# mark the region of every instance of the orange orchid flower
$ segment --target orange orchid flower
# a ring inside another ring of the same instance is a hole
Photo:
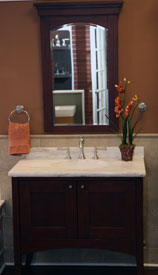
[[[134,101],[138,101],[139,99],[140,98],[136,95],[131,99]]]
[[[115,100],[115,105],[121,105],[121,99],[118,95]]]
[[[119,109],[119,107],[115,107],[114,112],[115,110],[116,116],[117,119],[123,111],[123,109]]]
[[[118,95],[115,100],[115,106],[114,110],[116,114],[117,119],[123,111],[124,110],[121,105],[121,99]]]
[[[127,91],[126,91],[128,87],[131,82],[124,77],[123,80],[118,83],[118,85],[114,85],[118,93],[116,98],[115,99],[115,108],[114,106],[115,117],[117,118],[121,117],[122,121],[122,132],[120,138],[121,136],[121,145],[125,145],[123,146],[129,145],[133,145],[133,141],[137,133],[136,131],[136,134],[134,133],[135,127],[140,117],[140,115],[137,120],[134,115],[135,111],[138,106],[139,102],[139,98],[136,93],[126,104],[126,95]],[[112,123],[115,127],[116,125],[115,129],[119,128],[117,126],[114,122]],[[132,123],[133,115],[134,117],[134,123]]]
[[[126,119],[128,117],[131,110],[133,104],[133,100],[130,101],[130,102],[125,108],[124,118]]]
[[[115,87],[119,93],[124,93],[125,90],[122,86],[122,82],[120,81],[119,85],[115,84]]]

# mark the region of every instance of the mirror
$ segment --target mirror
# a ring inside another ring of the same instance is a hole
[[[79,133],[110,133],[113,126],[111,121],[118,125],[118,120],[116,120],[114,112],[115,98],[117,95],[114,85],[118,82],[118,17],[123,1],[119,0],[115,1],[109,0],[110,1],[74,2],[45,2],[34,3],[38,11],[40,17],[41,39],[42,61],[43,89],[43,98],[44,128],[45,132],[58,134]],[[80,32],[79,28],[82,28],[82,43],[87,37],[89,40],[88,50],[86,45],[81,45],[81,41],[77,40]],[[81,46],[85,49],[82,53],[82,58],[78,57],[78,51]],[[105,113],[109,115],[110,121],[106,120]],[[98,44],[102,52],[98,54]],[[75,63],[80,59],[78,67]],[[94,43],[90,43],[90,39],[94,41]],[[75,36],[76,42],[73,42]],[[79,74],[75,73],[79,70]]]
[[[81,23],[71,23],[50,31],[50,38],[52,67],[53,77],[52,75],[54,89],[52,92],[53,102],[54,124],[55,126],[60,125],[85,125],[89,124],[96,125],[110,125],[106,115],[109,116],[109,99],[107,87],[107,37],[108,30],[101,26],[93,24]]]

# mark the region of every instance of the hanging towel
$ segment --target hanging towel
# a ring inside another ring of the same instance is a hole
[[[8,151],[10,155],[17,155],[28,154],[30,151],[30,129],[29,124],[28,122],[23,124],[9,122],[8,134],[9,142],[9,147]]]

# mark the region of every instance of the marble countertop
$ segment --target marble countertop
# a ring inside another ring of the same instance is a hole
[[[94,152],[94,148],[86,147],[85,146],[84,151],[86,156],[86,160],[81,160],[77,158],[79,150],[77,147],[71,147],[70,152],[72,159],[64,159],[66,152],[66,148],[41,147],[39,148],[32,148],[30,154],[24,156],[24,158],[17,163],[9,172],[8,175],[12,177],[95,177],[144,177],[146,174],[144,160],[144,147],[136,147],[134,152],[133,161],[126,162],[121,160],[121,155],[118,147],[114,147],[100,148],[98,152],[99,159],[97,160],[92,159]]]

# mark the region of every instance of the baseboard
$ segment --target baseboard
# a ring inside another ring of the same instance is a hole
[[[151,268],[149,267],[158,268],[158,264],[156,264],[144,263],[144,267],[148,267]]]
[[[65,266],[63,265],[61,266],[58,262],[58,265],[54,265],[44,264],[44,266],[41,262],[40,264],[34,264],[30,269],[26,270],[26,273],[32,275],[39,275],[39,272],[41,275],[48,274],[52,274],[52,273],[61,275],[67,273],[70,275],[73,275],[74,273],[81,274],[85,275],[91,273],[92,275],[96,275],[97,273],[101,275],[109,274],[114,275],[118,274],[119,275],[135,274],[136,272],[136,267],[130,266],[118,266],[114,265],[104,266],[75,266],[70,265]],[[9,263],[8,265],[6,264],[0,272],[1,275],[13,275],[15,271],[13,263]],[[144,267],[144,275],[154,275],[158,274],[158,267],[153,266],[153,264]]]
[[[132,264],[128,263],[119,263],[121,264],[117,263],[50,263],[42,262],[40,263],[33,263],[30,265],[37,266],[106,266],[111,267],[109,266],[128,267],[134,267],[137,265],[130,263]],[[147,268],[158,268],[158,264],[146,263],[144,263],[144,267]],[[15,264],[12,262],[7,262],[3,265],[9,266],[13,266]]]
[[[120,263],[122,264],[116,263],[33,263],[30,265],[35,266],[90,266],[88,267],[95,266],[103,266],[108,267],[112,266],[125,267],[134,267],[137,265],[133,264],[124,264]],[[8,263],[10,262],[6,263],[6,266],[12,266],[15,264],[13,263]],[[25,264],[24,262],[23,264]]]

